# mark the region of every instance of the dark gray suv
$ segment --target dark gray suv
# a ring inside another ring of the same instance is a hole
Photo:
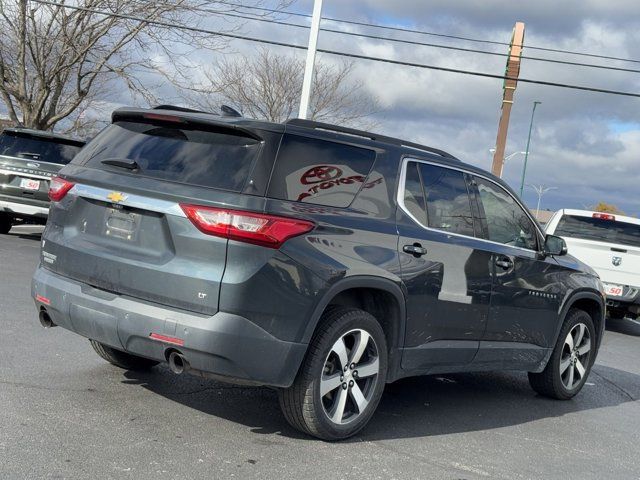
[[[161,110],[121,109],[113,113],[113,121],[51,183],[52,208],[42,240],[41,262],[31,287],[42,324],[48,327],[58,325],[89,338],[98,354],[113,364],[127,369],[148,368],[165,361],[175,373],[189,372],[233,382],[277,387],[284,416],[294,427],[322,439],[343,439],[362,429],[374,413],[386,383],[412,375],[467,371],[526,370],[537,393],[566,400],[580,391],[595,360],[603,334],[605,305],[600,281],[591,269],[568,255],[562,239],[545,235],[512,191],[502,181],[439,150],[365,132],[302,120],[276,124],[166,108]]]

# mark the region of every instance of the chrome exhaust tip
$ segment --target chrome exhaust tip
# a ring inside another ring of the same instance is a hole
[[[176,374],[179,375],[185,372],[189,367],[189,363],[183,355],[177,351],[172,351],[168,358],[168,364],[171,371]]]
[[[44,328],[51,328],[57,326],[52,320],[46,310],[42,309],[39,314],[39,320],[41,324]]]

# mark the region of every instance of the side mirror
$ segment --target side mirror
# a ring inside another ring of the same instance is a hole
[[[553,235],[546,235],[544,246],[544,254],[549,255],[559,256],[566,255],[568,251],[566,243],[563,238]]]

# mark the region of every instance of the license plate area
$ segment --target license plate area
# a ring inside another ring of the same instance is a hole
[[[607,296],[614,296],[618,297],[623,296],[624,288],[624,287],[620,285],[614,284],[603,283],[604,289],[605,287],[605,292]]]
[[[31,179],[27,178],[21,178],[20,181],[20,188],[21,188],[25,190],[36,191],[40,189],[40,183],[42,183],[38,180]]]
[[[108,237],[117,238],[125,241],[132,242],[136,241],[140,227],[141,215],[132,211],[121,208],[116,208],[112,207],[106,209],[105,214],[104,231],[104,235]]]

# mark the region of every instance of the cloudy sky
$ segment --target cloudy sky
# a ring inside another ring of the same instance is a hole
[[[601,201],[615,204],[629,214],[640,215],[639,175],[640,155],[640,99],[520,83],[516,93],[508,139],[507,154],[525,150],[533,100],[542,101],[536,112],[526,183],[554,187],[543,199],[542,208],[583,208]],[[526,22],[525,55],[597,64],[640,70],[640,56],[634,49],[640,42],[640,21],[637,0],[539,0],[532,2],[513,0],[454,1],[445,0],[324,0],[323,16],[503,42],[509,42],[515,20]],[[502,97],[502,81],[375,62],[357,60],[353,76],[362,80],[369,91],[380,99],[381,108],[375,119],[381,132],[447,150],[469,163],[490,169]],[[323,48],[406,61],[497,74],[504,73],[505,58],[422,46],[408,45],[321,32],[318,46]],[[549,63],[524,59],[520,77],[525,78],[640,93],[640,74]],[[324,20],[323,27],[505,53],[508,47],[348,25]],[[306,45],[308,30],[248,21],[240,26],[241,32],[256,37]],[[584,57],[527,49],[526,45],[593,53],[639,60],[635,63]],[[504,178],[518,191],[524,156],[516,154],[505,166]],[[223,55],[252,55],[257,45],[233,40]],[[288,9],[300,13],[311,13],[313,0],[296,0]],[[211,52],[196,53],[189,60],[194,66],[205,65],[213,60]],[[526,186],[524,199],[534,209],[537,198],[532,188]],[[228,25],[228,21],[213,17],[205,22],[210,29]],[[281,20],[309,24],[307,19],[280,15]],[[326,54],[320,54],[317,61],[334,62],[342,60]],[[166,96],[170,101],[172,93],[167,85]],[[263,6],[273,5],[273,0],[264,0]],[[304,51],[292,51],[296,55],[304,56]]]
[[[640,215],[640,98],[617,96],[519,83],[508,138],[507,153],[525,150],[533,100],[542,101],[536,112],[526,184],[542,184],[557,188],[543,196],[543,208],[582,208],[600,201],[614,203],[628,213]],[[571,50],[640,60],[635,48],[640,42],[640,17],[636,0],[540,0],[533,2],[506,0],[463,1],[437,0],[324,0],[323,16],[360,21],[489,40],[508,42],[515,20],[526,23],[525,45]],[[380,100],[382,108],[376,119],[382,132],[446,149],[468,162],[489,169],[492,163],[489,149],[494,146],[502,96],[502,81],[358,60],[355,73]],[[499,74],[504,71],[505,58],[426,47],[419,47],[321,32],[319,45],[326,48],[407,61]],[[640,74],[523,60],[520,77],[640,93]],[[326,27],[505,53],[505,47],[352,26],[324,21]],[[299,29],[248,22],[243,27],[244,32],[262,37],[305,43],[307,32]],[[640,64],[558,54],[525,48],[524,55],[606,65],[640,70]],[[505,166],[504,178],[518,190],[524,157],[516,154]],[[290,9],[304,14],[312,11],[312,1],[298,0]],[[537,198],[531,187],[525,189],[525,200],[534,208]],[[231,46],[244,55],[247,46],[235,41]],[[319,61],[337,61],[327,55],[319,55]],[[304,19],[290,18],[298,23]]]
[[[536,112],[526,183],[556,187],[543,197],[543,208],[581,208],[605,200],[634,215],[640,214],[640,98],[617,96],[520,83],[516,92],[506,154],[525,150],[533,100],[542,101]],[[468,37],[508,42],[515,20],[526,23],[525,45],[571,50],[640,60],[635,48],[640,42],[640,17],[636,0],[540,0],[533,2],[506,0],[462,1],[436,0],[362,0],[356,1],[324,0],[324,16],[350,19]],[[467,162],[489,169],[492,163],[489,148],[494,147],[502,95],[502,81],[363,61],[357,63],[356,74],[365,80],[368,89],[380,98],[383,108],[377,117],[382,132],[447,149]],[[419,47],[365,39],[361,40],[321,32],[320,46],[369,55],[499,74],[504,72],[505,58],[426,47]],[[640,74],[523,60],[521,77],[640,93]],[[505,47],[388,31],[349,27],[326,21],[327,26],[435,43],[500,52],[505,52]],[[640,64],[557,54],[525,48],[524,55],[606,65],[640,70]],[[524,156],[516,154],[505,166],[504,178],[515,188],[519,188]],[[292,7],[297,11],[311,11],[312,1],[299,1]],[[527,186],[524,198],[534,208],[538,196]]]

